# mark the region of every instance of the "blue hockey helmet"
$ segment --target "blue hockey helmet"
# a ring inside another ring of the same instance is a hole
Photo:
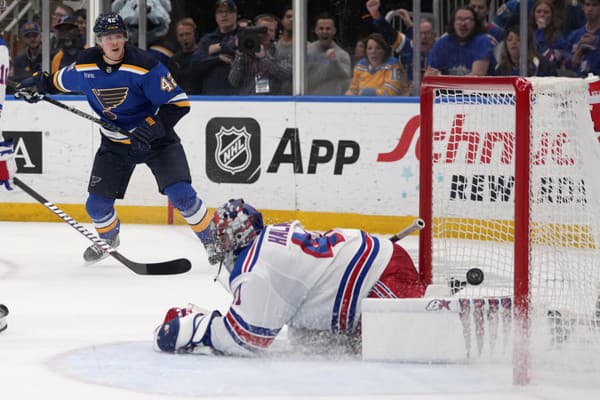
[[[106,35],[116,33],[122,33],[127,34],[127,27],[125,23],[119,14],[113,13],[103,13],[98,16],[95,22],[93,30],[96,36],[100,37]]]
[[[240,251],[255,239],[264,227],[262,214],[249,204],[245,203],[243,199],[231,199],[215,211],[209,228],[213,237],[211,243],[207,249],[210,264],[216,264],[220,262],[224,262],[227,269],[230,269]]]

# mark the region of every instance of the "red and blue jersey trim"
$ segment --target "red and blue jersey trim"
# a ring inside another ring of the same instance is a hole
[[[235,312],[234,308],[230,308],[229,311],[223,320],[226,328],[233,339],[237,344],[251,351],[261,350],[269,347],[281,329],[270,329],[249,324],[243,320],[241,316]]]
[[[336,295],[332,316],[331,326],[333,332],[341,332],[352,331],[354,327],[354,320],[361,289],[365,278],[379,252],[380,244],[378,239],[361,231],[362,242],[360,247],[346,268]]]
[[[253,243],[247,246],[239,253],[232,270],[230,274],[229,280],[230,286],[232,281],[243,273],[249,272],[253,269],[259,258],[260,254],[260,250],[264,239],[266,229],[264,229],[259,236],[255,238]]]
[[[394,293],[388,286],[383,283],[379,281],[372,287],[370,294],[372,294],[378,297],[379,298],[397,298],[397,297]]]

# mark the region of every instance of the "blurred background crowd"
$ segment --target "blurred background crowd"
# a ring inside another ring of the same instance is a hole
[[[521,54],[526,58],[527,76],[562,76],[585,77],[589,74],[600,74],[600,0],[526,0],[528,13],[523,19],[520,15],[520,0],[452,0],[436,1],[350,0],[326,1],[308,0],[302,13],[297,13],[291,0],[116,0],[100,1],[100,12],[114,11],[121,15],[129,27],[129,43],[146,49],[167,66],[180,86],[192,95],[335,95],[398,96],[417,95],[420,81],[425,75],[519,75]],[[95,42],[88,40],[93,22],[88,21],[90,1],[8,0],[9,7],[0,17],[0,26],[11,51],[10,79],[18,82],[39,70],[55,71],[75,61],[79,51]],[[298,40],[294,40],[294,29],[300,25],[305,48],[298,52]],[[145,24],[140,22],[140,4],[145,5]],[[49,7],[48,22],[43,20],[42,7]],[[302,25],[294,24],[294,15],[302,15]],[[522,21],[526,21],[526,38],[522,37]],[[414,3],[420,3],[421,8],[416,14],[412,8]],[[294,62],[299,54],[303,57],[302,63]],[[300,72],[303,79],[295,78]]]

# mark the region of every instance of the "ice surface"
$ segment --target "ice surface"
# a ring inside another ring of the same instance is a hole
[[[229,295],[219,284],[213,282],[214,270],[206,264],[204,250],[188,228],[181,226],[123,225],[120,251],[134,261],[161,261],[185,256],[193,262],[192,272],[177,276],[138,276],[111,258],[94,265],[85,265],[80,255],[89,242],[65,223],[28,223],[0,222],[0,302],[10,307],[8,329],[0,335],[0,399],[162,399],[217,398],[272,399],[285,398],[420,399],[452,399],[471,400],[494,399],[584,399],[600,398],[600,385],[570,387],[532,385],[524,388],[512,387],[510,371],[497,365],[435,365],[365,362],[356,357],[345,355],[335,357],[279,354],[265,359],[247,359],[193,355],[171,355],[153,352],[151,340],[153,330],[170,306],[186,304],[190,301],[207,308],[228,309]],[[415,250],[416,242],[410,239],[403,244]]]

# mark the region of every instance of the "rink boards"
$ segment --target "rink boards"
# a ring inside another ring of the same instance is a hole
[[[326,228],[334,225],[359,227],[373,231],[394,233],[418,214],[418,161],[415,151],[418,137],[419,117],[418,98],[375,99],[270,97],[264,98],[194,97],[191,112],[180,121],[176,129],[184,145],[195,188],[211,209],[231,198],[240,196],[264,211],[268,222],[300,218],[313,229]],[[92,160],[100,141],[96,126],[87,120],[44,102],[32,105],[9,98],[4,110],[2,129],[6,138],[15,137],[19,178],[77,219],[87,221],[84,206]],[[157,192],[155,181],[149,169],[143,166],[136,168],[125,199],[117,203],[120,217],[125,222],[164,223],[168,221],[167,199]],[[0,197],[0,220],[53,220],[53,216],[24,194],[1,192]],[[78,96],[56,96],[61,101],[89,113],[92,109]],[[175,223],[183,222],[176,212]]]

